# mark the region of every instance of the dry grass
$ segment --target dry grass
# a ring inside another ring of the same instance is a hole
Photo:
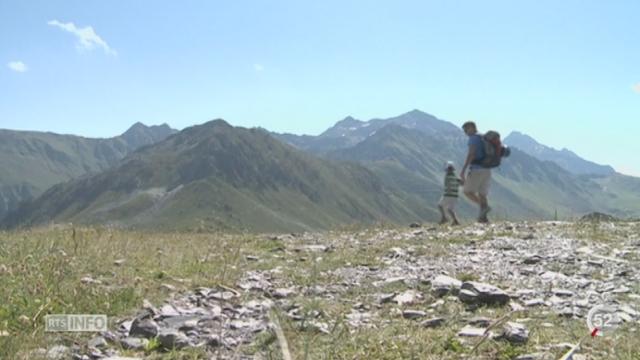
[[[236,235],[180,233],[144,233],[103,228],[54,228],[0,234],[0,335],[0,359],[28,359],[28,351],[57,344],[86,343],[87,335],[69,333],[62,336],[44,332],[44,315],[55,313],[86,313],[107,314],[112,321],[131,314],[141,307],[143,298],[157,304],[170,295],[165,285],[172,285],[179,291],[220,284],[233,287],[245,271],[281,267],[280,282],[302,287],[331,284],[337,280],[329,274],[331,270],[351,266],[384,266],[381,259],[392,248],[413,249],[415,256],[447,256],[447,238],[430,237],[429,232],[417,237],[400,237],[408,231],[385,230],[385,236],[379,237],[380,229],[339,231],[317,236],[317,242],[333,246],[333,252],[311,253],[290,251],[303,243],[300,238],[281,240],[259,235]],[[397,305],[385,304],[374,310],[380,315],[371,322],[372,328],[355,329],[347,325],[346,317],[357,302],[375,305],[373,299],[378,292],[407,289],[398,284],[376,289],[366,282],[333,300],[299,296],[293,300],[301,304],[308,319],[302,324],[290,321],[282,312],[276,312],[293,359],[511,359],[520,354],[531,353],[551,344],[576,342],[587,330],[582,320],[563,319],[551,314],[535,311],[516,315],[531,331],[529,344],[516,347],[503,341],[486,341],[475,355],[470,353],[475,340],[466,344],[455,334],[463,326],[459,320],[465,309],[459,302],[447,302],[435,312],[428,307],[435,300],[424,287],[424,301],[410,308],[432,312],[430,316],[445,316],[449,321],[437,330],[420,327],[419,322],[402,319]],[[631,326],[617,330],[615,336],[588,342],[585,352],[598,358],[640,360],[640,342]],[[274,334],[264,333],[252,344],[240,350],[248,354],[259,354],[264,359],[281,359],[280,343]],[[596,231],[595,240],[611,242],[638,235],[617,233],[610,237],[601,229],[568,227],[564,230],[586,240],[589,231]],[[202,350],[170,353],[148,352],[146,357],[162,359],[194,359],[207,358]],[[481,308],[471,315],[497,319],[509,310],[502,308]],[[325,323],[330,331],[326,335],[310,325],[312,320]],[[492,237],[485,234],[477,239],[465,238],[452,239],[456,244],[472,240],[484,241]],[[81,279],[88,276],[101,284],[82,284]],[[259,261],[248,261],[246,255],[258,256]],[[558,358],[562,350],[556,349],[550,351]],[[475,274],[457,274],[474,280]],[[115,260],[125,260],[120,266]]]

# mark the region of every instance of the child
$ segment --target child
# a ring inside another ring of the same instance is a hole
[[[457,202],[459,186],[462,184],[462,180],[455,175],[455,168],[452,162],[448,161],[446,167],[446,173],[444,181],[444,193],[438,205],[441,215],[440,224],[445,224],[447,221],[446,212],[452,217],[452,225],[459,225],[459,223],[455,213],[455,206]]]

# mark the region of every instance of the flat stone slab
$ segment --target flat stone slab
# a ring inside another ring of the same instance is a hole
[[[481,337],[485,335],[486,329],[487,328],[479,328],[470,326],[466,326],[456,334],[460,337]]]
[[[524,300],[524,305],[527,307],[543,306],[546,304],[544,300],[540,298],[535,298],[537,299],[533,299],[525,301]]]
[[[422,311],[412,310],[405,310],[403,313],[403,317],[406,319],[412,319],[410,320],[422,318],[426,316],[426,313]]]
[[[527,342],[529,338],[529,332],[525,326],[521,324],[513,322],[507,322],[504,327],[504,332],[502,337],[508,341],[515,344],[523,344]]]
[[[461,287],[461,295],[465,289],[464,295],[460,296],[460,300],[466,303],[477,304],[496,305],[506,305],[510,300],[510,296],[503,290],[492,285],[478,282],[464,282]]]
[[[446,319],[442,318],[433,318],[424,321],[419,324],[423,327],[428,328],[434,328],[442,326],[445,323]]]
[[[460,289],[462,285],[461,281],[451,277],[444,275],[439,275],[431,280],[432,290],[439,296],[443,296],[450,292],[456,294]]]
[[[127,350],[143,350],[147,346],[149,342],[148,340],[143,338],[128,337],[123,339],[122,340],[121,338],[120,343],[123,348]]]

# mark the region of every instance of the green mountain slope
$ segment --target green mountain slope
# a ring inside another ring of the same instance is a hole
[[[40,132],[0,130],[0,219],[22,201],[35,198],[51,186],[88,173],[101,171],[113,165],[128,154],[142,146],[148,145],[163,139],[176,132],[166,125],[148,127],[138,122],[121,136],[107,139],[94,139],[75,136]]]
[[[408,204],[402,201],[402,195],[385,185],[370,171],[356,164],[330,162],[297,150],[276,140],[263,130],[235,128],[222,121],[218,120],[187,129],[156,144],[143,148],[125,158],[119,165],[96,175],[55,186],[36,200],[25,205],[5,219],[5,225],[34,225],[53,221],[57,222],[104,223],[145,228],[154,227],[173,229],[193,228],[203,226],[220,229],[263,231],[290,231],[322,229],[344,224],[385,221],[406,222],[434,216],[433,210],[419,204]]]
[[[618,174],[614,174],[609,176],[596,176],[590,177],[590,180],[596,183],[600,186],[600,190],[595,194],[599,202],[605,204],[604,212],[611,213],[623,218],[640,218],[640,211],[637,210],[640,205],[640,178]]]

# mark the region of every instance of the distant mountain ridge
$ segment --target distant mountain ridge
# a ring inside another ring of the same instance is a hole
[[[419,110],[413,110],[399,116],[386,119],[374,119],[367,121],[361,121],[349,116],[338,122],[333,126],[317,136],[285,134],[271,133],[277,138],[301,149],[317,154],[325,154],[331,151],[352,147],[378,131],[388,125],[395,125],[433,135],[437,134],[441,137],[458,137],[460,136],[458,127],[448,122],[439,119],[434,116]]]
[[[148,126],[140,122],[137,122],[129,128],[126,132],[119,136],[123,140],[134,150],[143,146],[153,144],[166,138],[178,132],[177,130],[173,129],[167,124],[156,125]]]
[[[166,124],[155,126],[147,126],[141,123],[136,123],[120,136],[104,139],[83,137],[72,135],[63,135],[47,132],[0,130],[0,219],[9,211],[15,208],[20,202],[35,198],[53,185],[88,173],[102,171],[115,164],[126,155],[141,147],[161,140],[176,132]]]
[[[55,221],[94,224],[109,224],[147,228],[193,229],[202,224],[216,229],[266,231],[294,231],[323,229],[356,222],[362,223],[414,221],[435,216],[435,211],[425,206],[410,206],[404,203],[399,195],[364,167],[354,164],[340,164],[309,155],[275,139],[263,130],[232,127],[221,119],[188,128],[164,140],[129,155],[120,164],[101,173],[54,186],[35,201],[25,204],[5,219],[5,225],[35,225]]]
[[[573,152],[565,148],[558,150],[541,144],[531,137],[520,132],[514,131],[505,138],[504,142],[510,146],[518,148],[532,156],[544,161],[551,161],[557,164],[566,170],[579,175],[612,175],[617,172],[611,166],[598,164],[584,159],[580,157]]]

